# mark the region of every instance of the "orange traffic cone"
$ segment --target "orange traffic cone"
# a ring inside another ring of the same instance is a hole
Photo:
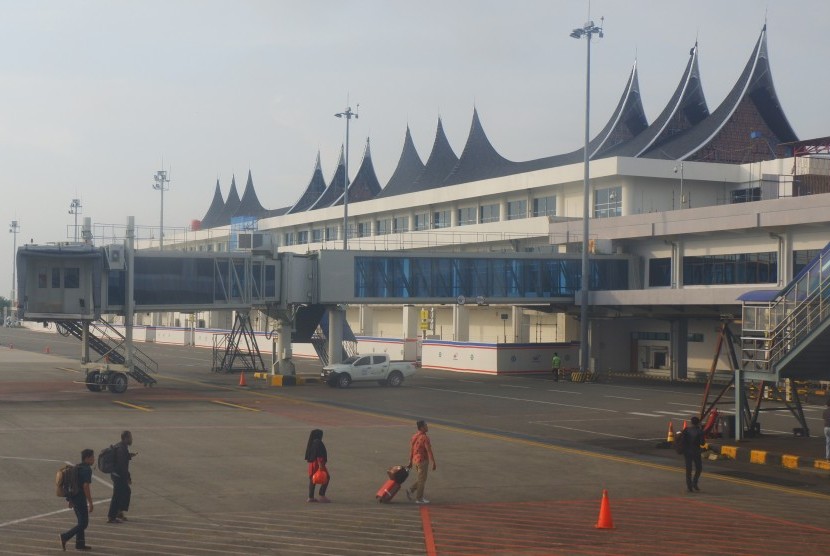
[[[684,419],[683,424],[682,430],[686,430],[687,428],[687,421],[685,420]]]
[[[240,378],[238,386],[241,387],[247,387],[246,379],[245,378],[245,374],[243,370],[240,374]]]
[[[49,354],[50,354],[51,351],[49,346],[46,346],[44,349],[44,353]]]
[[[598,521],[595,527],[599,529],[614,529],[610,508],[607,490],[604,488],[601,502],[601,506]]]
[[[671,443],[675,440],[675,436],[673,428],[673,424],[670,420],[668,427],[667,437],[666,441],[667,443]]]

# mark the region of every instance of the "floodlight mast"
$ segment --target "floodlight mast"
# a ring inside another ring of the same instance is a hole
[[[351,118],[359,119],[357,111],[353,112],[350,106],[347,106],[346,110],[340,113],[336,113],[334,117],[341,118],[345,118],[346,122],[345,156],[344,161],[344,186],[343,203],[344,211],[343,234],[343,249],[348,250],[348,198],[349,176],[348,172],[349,152],[349,138],[350,122]],[[359,103],[356,108],[359,110]]]
[[[590,178],[589,165],[590,154],[589,149],[590,99],[590,81],[591,39],[595,34],[600,38],[604,37],[602,25],[605,17],[602,17],[600,26],[596,26],[593,21],[586,22],[582,28],[576,28],[570,33],[570,37],[577,39],[586,38],[587,51],[586,72],[586,87],[584,149],[583,209],[583,229],[581,263],[581,297],[580,362],[580,372],[586,372],[590,370],[589,360],[590,354],[589,297],[590,291],[589,258],[589,200],[590,196],[589,183]]]
[[[11,295],[11,308],[14,320],[16,321],[16,249],[16,241],[17,235],[20,231],[20,226],[18,220],[12,220],[8,231],[13,234],[13,250],[12,254],[13,264],[12,266],[13,270]]]
[[[82,205],[80,199],[75,198],[71,201],[68,213],[74,215],[74,242],[78,243],[79,238],[78,227],[78,215],[82,213]]]
[[[154,180],[153,189],[160,191],[161,197],[160,220],[159,250],[163,250],[164,242],[164,218],[163,220],[164,212],[164,191],[169,190],[169,185],[170,179],[168,176],[168,172],[164,170],[158,170],[154,176]]]

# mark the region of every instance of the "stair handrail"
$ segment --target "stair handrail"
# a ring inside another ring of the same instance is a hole
[[[92,322],[95,331],[99,333],[97,337],[101,340],[107,340],[112,343],[116,343],[112,347],[111,352],[116,352],[126,358],[126,347],[124,346],[126,339],[122,334],[109,323],[102,319]],[[158,371],[158,363],[137,347],[133,346],[133,364],[135,365],[137,361],[141,368],[154,373]]]

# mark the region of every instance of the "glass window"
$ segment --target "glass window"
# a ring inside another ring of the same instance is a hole
[[[811,249],[807,250],[795,250],[793,253],[793,276],[795,277],[799,273],[823,251],[820,249]]]
[[[61,273],[60,268],[51,268],[51,288],[57,289],[61,287],[61,279],[60,275]]]
[[[360,222],[357,226],[357,231],[358,237],[367,237],[371,236],[371,223],[365,222]]]
[[[64,269],[64,289],[76,289],[80,287],[80,269],[77,267],[72,267]]]
[[[527,217],[527,200],[521,200],[519,201],[509,201],[507,204],[507,219],[510,220],[523,219]]]
[[[683,281],[685,285],[755,284],[777,282],[777,252],[772,252],[728,255],[688,256],[683,258]]]
[[[403,233],[409,231],[409,218],[406,216],[399,217],[395,217],[393,223],[394,228],[393,229],[394,233]]]
[[[433,213],[433,228],[443,228],[451,226],[451,214],[449,210],[441,210]]]
[[[386,235],[392,233],[392,219],[380,219],[375,222],[375,235]]]
[[[621,216],[621,186],[595,190],[594,195],[594,218],[605,218]]]
[[[299,245],[303,245],[308,243],[309,232],[307,231],[299,231],[297,234],[297,239],[296,243]]]
[[[338,228],[335,226],[327,226],[325,229],[325,240],[328,241],[336,240],[338,237]]]
[[[480,223],[496,222],[500,220],[500,208],[498,204],[490,204],[488,205],[482,205],[480,208]]]
[[[385,357],[382,355],[374,355],[372,356],[373,362],[373,364],[377,365],[378,364],[383,364],[385,361]]]
[[[371,356],[365,356],[357,360],[354,364],[355,367],[362,366],[366,366],[371,364]]]
[[[546,196],[548,197],[534,198],[533,201],[533,217],[546,216],[556,216],[556,196]]]
[[[740,189],[731,191],[730,202],[731,204],[748,202],[759,201],[762,199],[760,187],[754,187],[752,188]]]
[[[295,241],[295,236],[293,232],[286,232],[284,235],[284,244],[285,246],[289,246],[294,245]]]
[[[663,287],[671,285],[671,258],[667,257],[668,258],[654,258],[649,260],[649,287]]]
[[[323,229],[321,228],[315,228],[317,229],[312,229],[312,242],[319,242],[323,241]]]
[[[414,215],[414,230],[418,231],[423,230],[429,229],[429,217],[428,213],[419,213]]]
[[[477,211],[476,207],[466,207],[458,209],[458,226],[477,224]]]
[[[38,288],[47,288],[48,284],[48,274],[46,268],[39,268],[37,272]]]

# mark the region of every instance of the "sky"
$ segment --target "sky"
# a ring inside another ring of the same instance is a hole
[[[241,196],[249,169],[261,204],[270,209],[292,205],[305,190],[319,150],[326,181],[331,179],[345,135],[345,121],[333,116],[350,105],[360,116],[350,124],[350,174],[357,172],[368,137],[379,183],[385,185],[397,164],[408,124],[421,159],[427,161],[439,115],[453,149],[461,155],[475,106],[491,143],[505,158],[520,161],[579,149],[584,137],[586,46],[568,35],[589,19],[588,0],[339,0],[291,1],[273,0],[0,0],[0,224],[19,223],[18,245],[73,240],[72,198],[81,199],[79,222],[89,216],[96,226],[123,227],[131,215],[147,234],[159,226],[161,195],[151,187],[156,170],[170,171],[169,190],[163,195],[166,236],[205,216],[218,179],[225,197],[234,174]],[[830,136],[830,112],[826,109],[830,75],[824,67],[830,46],[830,3],[825,0],[778,1],[734,0],[593,0],[589,17],[604,26],[605,36],[591,44],[591,133],[598,132],[612,114],[636,59],[645,114],[651,122],[664,107],[680,79],[695,41],[699,41],[702,83],[709,108],[714,111],[738,78],[766,21],[773,81],[788,119],[800,139]],[[11,296],[14,233],[0,240],[0,296]]]

